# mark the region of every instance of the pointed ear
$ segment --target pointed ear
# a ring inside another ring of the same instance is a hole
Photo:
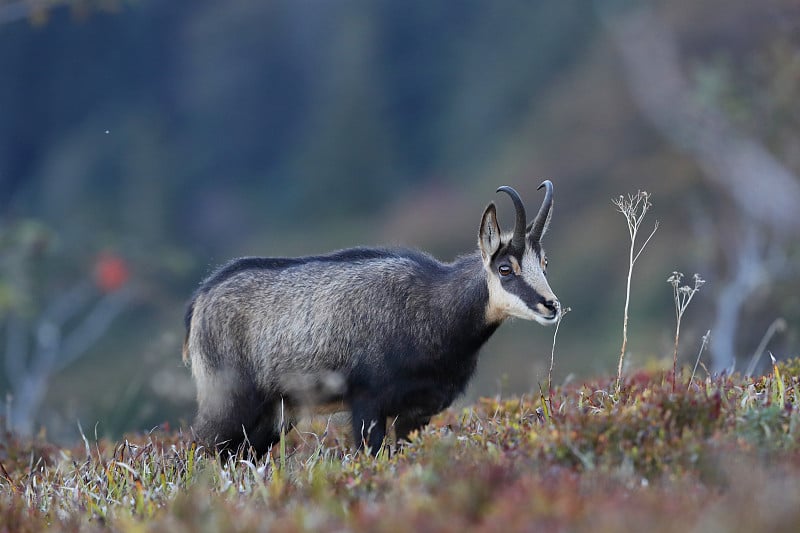
[[[501,232],[496,215],[496,208],[493,202],[486,209],[483,215],[479,233],[479,248],[484,259],[487,260],[493,256],[501,246]]]

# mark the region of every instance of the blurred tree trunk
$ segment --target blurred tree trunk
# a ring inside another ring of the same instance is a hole
[[[646,5],[618,11],[608,8],[608,4],[597,2],[598,10],[618,50],[631,93],[643,115],[671,144],[694,159],[703,171],[703,177],[728,196],[740,216],[727,222],[738,230],[731,242],[724,243],[729,267],[728,280],[717,288],[717,314],[712,332],[713,369],[717,371],[733,368],[737,354],[736,339],[741,311],[755,291],[787,273],[788,266],[784,245],[800,228],[800,180],[756,139],[737,130],[721,111],[709,105],[702,105],[696,97],[697,92],[681,68],[677,39],[652,7]]]
[[[800,230],[800,180],[757,140],[739,132],[719,110],[697,102],[696,92],[681,68],[676,38],[651,8],[643,7],[603,17],[619,52],[631,92],[643,114],[665,138],[682,151],[693,157],[704,172],[703,176],[731,197],[742,214],[784,236]]]

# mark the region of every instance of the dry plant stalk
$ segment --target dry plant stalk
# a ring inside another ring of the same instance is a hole
[[[684,276],[682,273],[674,271],[671,276],[666,281],[672,285],[676,316],[676,330],[674,343],[673,364],[673,381],[672,388],[674,393],[677,377],[677,358],[681,320],[684,313],[694,296],[705,282],[697,273],[693,274],[694,285],[693,287],[686,285],[680,286]]]
[[[611,201],[617,206],[617,210],[625,216],[631,242],[629,253],[629,266],[627,279],[623,326],[623,338],[619,360],[616,389],[620,388],[622,372],[627,343],[628,315],[629,310],[630,294],[633,267],[638,258],[657,230],[659,224],[657,220],[652,231],[637,252],[636,243],[638,232],[646,214],[652,205],[650,201],[650,193],[643,191],[639,191],[635,194],[630,194],[626,197],[622,195]]]
[[[754,352],[745,371],[744,375],[750,378],[753,374],[760,358],[769,342],[776,333],[785,331],[788,327],[785,319],[779,317],[772,322],[765,333]]]
[[[565,315],[571,311],[571,307],[564,307],[557,321],[555,329],[553,338],[553,342],[551,352],[551,358],[550,365],[548,373],[548,395],[552,395],[552,373],[554,366],[554,354],[556,341],[561,321],[562,321]]]
[[[690,389],[698,366],[699,366],[701,357],[703,352],[705,348],[708,344],[710,340],[711,336],[711,330],[709,329],[706,334],[702,338],[701,344],[692,373],[690,377],[689,383],[687,387],[687,391]]]

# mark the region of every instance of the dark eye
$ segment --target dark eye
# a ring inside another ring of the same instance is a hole
[[[504,264],[499,266],[498,270],[501,276],[507,276],[511,274],[512,272],[512,268],[508,265]]]

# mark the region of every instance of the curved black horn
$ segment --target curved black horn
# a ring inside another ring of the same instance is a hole
[[[523,254],[525,247],[525,238],[526,216],[525,208],[519,194],[512,188],[508,186],[500,186],[496,192],[505,192],[510,196],[514,204],[516,212],[516,220],[511,243],[511,249],[519,255]]]
[[[536,218],[531,223],[527,229],[533,242],[539,242],[546,225],[552,208],[553,198],[553,183],[549,180],[544,180],[537,189],[538,190],[545,186],[545,196]]]

